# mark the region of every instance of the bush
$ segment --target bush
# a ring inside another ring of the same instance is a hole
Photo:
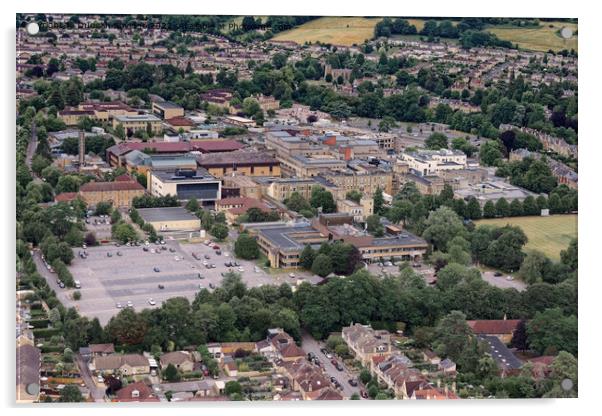
[[[81,292],[79,291],[75,291],[73,294],[73,298],[75,301],[79,301],[81,298]]]

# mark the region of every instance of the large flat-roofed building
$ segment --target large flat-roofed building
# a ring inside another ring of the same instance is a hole
[[[197,157],[197,162],[200,167],[207,169],[208,172],[218,178],[235,174],[249,176],[280,176],[280,163],[273,157],[267,153],[244,151],[239,151],[204,154]]]
[[[134,109],[120,101],[104,102],[96,102],[88,101],[81,104],[77,107],[81,110],[94,111],[94,119],[105,122],[109,121],[116,116],[120,116],[124,115],[133,116],[139,113]]]
[[[333,156],[324,154],[316,154],[311,156],[306,156],[298,155],[287,157],[279,157],[283,172],[286,176],[307,177],[316,176],[324,172],[327,172],[333,170],[342,170],[346,168],[346,162]]]
[[[195,157],[191,155],[150,155],[139,150],[135,150],[128,153],[124,156],[125,166],[128,171],[135,171],[146,175],[149,170],[166,170],[189,169],[195,170],[197,166]]]
[[[199,218],[182,207],[168,207],[166,208],[150,208],[138,209],[138,212],[144,221],[152,226],[157,232],[174,231],[196,231],[200,230],[201,223]]]
[[[121,115],[113,117],[113,128],[117,128],[117,126],[121,124],[125,130],[126,134],[129,135],[133,134],[138,131],[147,131],[149,125],[154,134],[159,134],[162,130],[162,124],[159,118],[150,114],[143,114],[141,115]]]
[[[240,127],[255,127],[256,124],[254,120],[242,117],[236,116],[226,116],[224,122],[225,120],[225,123]]]
[[[148,174],[148,189],[151,194],[155,196],[161,196],[172,195],[184,201],[194,198],[203,206],[214,207],[216,201],[221,199],[221,181],[217,179],[202,168],[196,169],[158,170],[151,170]]]
[[[265,254],[270,262],[271,267],[276,268],[298,268],[300,254],[306,244],[313,245],[317,248],[323,243],[327,241],[327,237],[311,226],[303,223],[290,226],[260,229],[257,239],[260,250]]]
[[[376,238],[357,228],[353,224],[353,215],[336,213],[338,214],[323,214],[310,224],[303,222],[287,225],[276,224],[272,226],[259,227],[255,232],[260,250],[269,260],[272,268],[299,268],[300,253],[307,244],[317,249],[322,243],[340,241],[351,244],[357,248],[361,254],[364,261],[370,263],[392,258],[407,260],[415,260],[423,256],[427,252],[428,242],[406,231],[401,231],[394,235],[388,235]]]
[[[454,197],[467,200],[471,197],[475,197],[482,207],[488,201],[496,202],[500,199],[503,198],[510,202],[516,199],[522,202],[522,201],[529,196],[536,197],[539,195],[523,188],[501,181],[489,181],[472,185],[467,188],[460,189],[454,192]]]
[[[343,197],[350,191],[357,190],[364,195],[372,195],[379,188],[389,195],[393,194],[393,175],[392,171],[388,171],[377,169],[360,172],[350,169],[346,169],[341,171],[325,171],[320,175],[337,187],[338,187]]]
[[[165,120],[170,119],[177,117],[184,117],[184,108],[172,102],[168,101],[156,101],[152,103],[152,112],[159,117]]]
[[[144,187],[134,180],[128,177],[123,177],[122,179],[111,182],[89,182],[81,186],[79,192],[79,196],[89,205],[95,206],[100,202],[110,202],[116,207],[124,207],[128,208],[132,206],[132,200],[136,197],[142,196],[145,192]]]
[[[414,171],[417,175],[423,176],[434,175],[443,170],[458,170],[467,168],[467,159],[465,154],[461,151],[444,149],[438,150],[422,150],[414,152],[410,152],[402,153],[401,159],[408,164],[409,168]]]

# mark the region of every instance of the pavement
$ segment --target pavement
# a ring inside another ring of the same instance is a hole
[[[519,291],[523,291],[526,290],[527,286],[524,282],[518,279],[508,280],[506,273],[501,276],[495,276],[494,271],[486,271],[482,273],[482,278],[491,285],[495,286],[502,289],[513,288]]]
[[[290,278],[287,273],[271,274],[261,268],[255,272],[256,262],[237,259],[243,269],[226,267],[224,263],[233,260],[228,243],[222,246],[222,256],[216,255],[213,249],[201,243],[181,243],[175,240],[167,240],[163,251],[160,245],[150,244],[145,252],[142,246],[125,247],[109,244],[87,248],[88,258],[82,259],[78,254],[83,248],[73,248],[75,256],[69,268],[75,280],[79,280],[81,284],[80,292],[82,296],[81,301],[74,301],[71,296],[75,289],[61,289],[56,282],[57,275],[49,272],[41,261],[39,250],[33,254],[38,270],[55,292],[62,303],[67,307],[74,307],[84,316],[91,318],[97,317],[103,326],[120,311],[117,302],[124,308],[130,300],[135,310],[159,307],[166,299],[182,296],[192,301],[201,288],[213,290],[210,286],[219,287],[223,278],[221,274],[231,270],[239,273],[249,288],[268,284],[279,285],[283,283],[294,285],[301,279],[316,283],[321,279],[316,276],[306,276],[295,273],[298,277]],[[217,266],[214,268],[206,269],[203,261]],[[148,303],[151,298],[156,302],[155,306]],[[200,260],[193,258],[192,253],[196,253]],[[204,255],[208,255],[211,259],[205,260]],[[160,272],[153,271],[156,266]],[[165,288],[159,289],[160,283]],[[200,279],[199,274],[205,278]]]
[[[347,381],[352,378],[358,378],[344,365],[343,361],[337,358],[337,360],[343,367],[343,371],[337,370],[328,358],[319,350],[325,346],[324,343],[316,341],[309,333],[305,332],[302,335],[302,349],[307,353],[312,352],[321,361],[324,371],[327,373],[328,377],[334,376],[341,385],[343,389],[341,392],[345,398],[349,398],[354,393],[360,394],[360,389],[359,384],[355,387],[351,386]]]
[[[75,356],[78,366],[80,370],[80,374],[86,386],[89,390],[91,395],[95,402],[105,402],[105,394],[106,388],[104,385],[100,386],[95,382],[95,379],[91,373],[87,364],[80,354],[76,354]]]

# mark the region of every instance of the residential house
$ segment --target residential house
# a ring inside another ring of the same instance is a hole
[[[342,328],[342,337],[348,346],[351,353],[365,366],[369,367],[373,356],[389,356],[393,351],[392,345],[390,339],[390,334],[385,330],[373,330],[370,326],[357,324]]]
[[[111,354],[111,355],[95,357],[92,362],[91,369],[102,374],[116,374],[129,375],[150,374],[150,369],[149,360],[141,354]]]
[[[160,360],[161,369],[165,369],[170,363],[177,369],[183,372],[192,372],[194,368],[194,363],[195,363],[193,355],[187,351],[176,351],[167,353],[161,355]]]

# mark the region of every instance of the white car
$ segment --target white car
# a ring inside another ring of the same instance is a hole
[[[294,278],[297,276],[293,273],[290,273],[289,276],[290,278]]]
[[[133,302],[131,301],[127,301],[127,307],[133,307]]]
[[[149,305],[153,306],[157,304],[156,303],[154,299],[152,298],[151,297],[148,301]]]
[[[506,280],[511,281],[515,280],[514,279],[514,277],[510,275],[509,274],[506,278]]]
[[[244,272],[244,268],[243,267],[239,267],[238,270],[240,272]]]
[[[176,261],[180,261],[180,258],[178,256],[174,256],[174,260]]]
[[[116,303],[116,308],[120,309],[122,308],[122,304],[119,302]]]

